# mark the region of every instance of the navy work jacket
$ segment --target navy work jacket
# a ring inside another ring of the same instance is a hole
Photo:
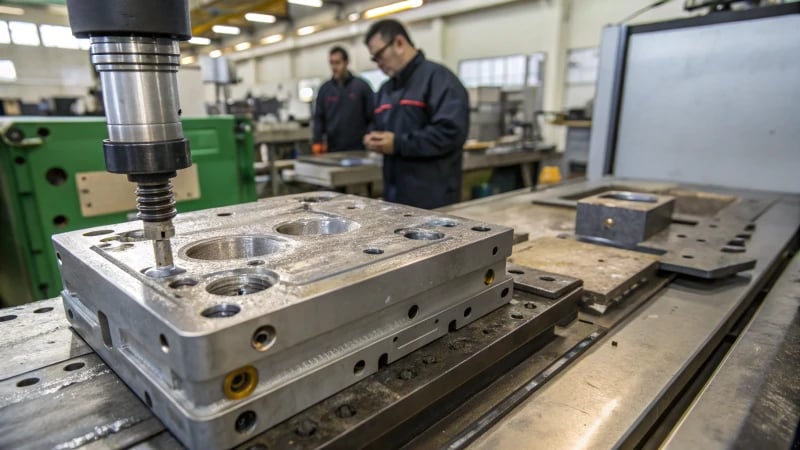
[[[469,120],[469,107],[467,91],[455,74],[442,65],[428,61],[421,52],[395,76],[384,83],[377,94],[374,129],[394,132],[394,155],[384,155],[383,173],[384,181],[384,199],[390,201],[428,209],[440,207],[460,201],[462,173],[463,146],[468,134]]]
[[[320,87],[317,97],[313,121],[313,143],[327,142],[328,150],[332,152],[349,150],[364,149],[363,138],[367,132],[373,118],[374,100],[374,93],[369,85],[362,79],[349,74],[342,85],[333,79],[327,81]]]

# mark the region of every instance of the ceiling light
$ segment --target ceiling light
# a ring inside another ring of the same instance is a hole
[[[370,9],[365,12],[363,16],[367,19],[370,19],[395,13],[409,9],[416,8],[423,5],[423,0],[406,0]]]
[[[306,27],[302,27],[297,30],[297,34],[301,36],[309,35],[315,32],[317,27],[313,26],[304,26]]]
[[[222,55],[222,51],[218,49],[210,52],[209,55],[212,58],[216,58],[221,56]]]
[[[255,13],[248,13],[244,16],[247,21],[261,23],[276,23],[276,17],[272,15]]]
[[[276,35],[271,35],[264,38],[259,41],[263,44],[271,44],[276,43],[282,40],[284,35],[280,34],[274,34]]]
[[[187,56],[182,58],[181,59],[181,63],[182,65],[186,65],[191,64],[195,62],[195,57],[193,56]]]
[[[348,14],[347,19],[352,22],[353,22],[357,21],[360,17],[360,14],[356,12],[355,12]]]
[[[217,25],[212,26],[212,31],[219,34],[237,35],[240,34],[240,28],[233,26]]]
[[[324,1],[320,0],[288,0],[288,3],[292,4],[297,5],[312,7],[318,8],[322,6]]]
[[[6,6],[0,6],[0,14],[13,15],[23,15],[24,13],[24,9],[16,7]]]
[[[191,44],[200,45],[208,45],[212,42],[209,38],[201,37],[193,37],[187,41]]]
[[[243,51],[248,49],[251,47],[251,43],[249,42],[240,42],[235,45],[234,48],[237,51]]]

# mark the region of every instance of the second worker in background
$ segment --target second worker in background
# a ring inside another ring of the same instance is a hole
[[[317,96],[313,120],[313,153],[319,153],[363,149],[362,139],[373,119],[374,93],[365,81],[352,75],[348,69],[349,56],[345,49],[337,46],[329,50],[329,62],[333,77],[321,86]]]
[[[469,120],[468,94],[456,75],[442,65],[427,60],[422,52],[415,48],[403,25],[393,20],[382,20],[372,25],[364,39],[374,62],[391,78],[380,87],[376,102],[374,130],[363,138],[367,149],[384,154],[383,172],[384,198],[389,201],[430,209],[458,202],[461,196],[463,147],[468,134]]]

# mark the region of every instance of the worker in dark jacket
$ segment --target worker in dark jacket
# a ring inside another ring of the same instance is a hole
[[[313,122],[314,127],[313,146],[314,153],[332,152],[359,149],[363,149],[362,139],[368,128],[373,118],[374,93],[368,84],[363,80],[352,75],[348,69],[349,55],[343,47],[335,46],[329,52],[329,62],[332,72],[332,78],[321,86],[317,96]]]
[[[460,201],[462,172],[463,145],[468,135],[469,108],[467,91],[454,73],[443,66],[427,60],[421,51],[415,48],[403,25],[393,20],[382,20],[372,25],[364,39],[374,62],[390,77],[381,87],[377,96],[373,131],[364,136],[364,145],[370,150],[383,153],[384,196],[386,200],[423,208],[436,208]]]

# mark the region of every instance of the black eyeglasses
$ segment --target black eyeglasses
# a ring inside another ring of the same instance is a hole
[[[372,62],[376,63],[382,58],[382,54],[393,44],[394,40],[392,40],[376,52],[370,58]]]

